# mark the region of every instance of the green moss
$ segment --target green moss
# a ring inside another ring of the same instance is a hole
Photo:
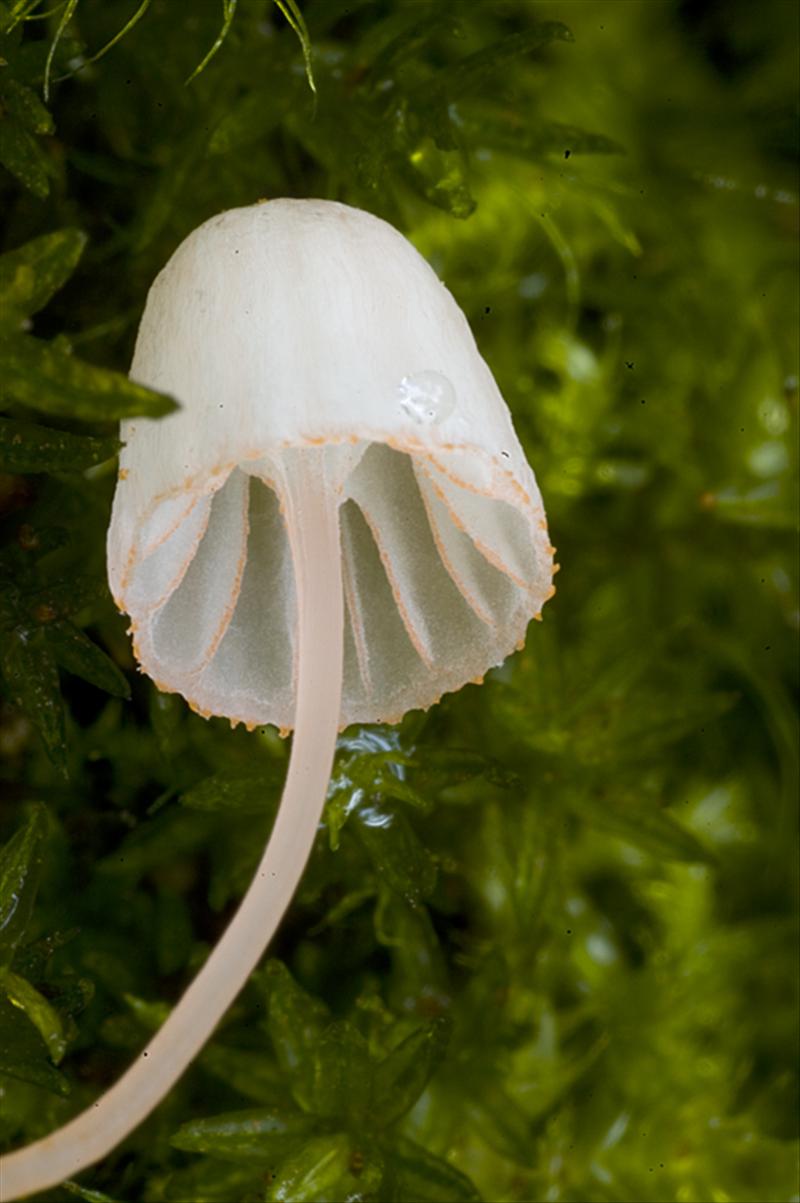
[[[170,402],[123,379],[148,284],[183,236],[212,213],[266,196],[309,195],[338,198],[388,217],[427,255],[467,313],[540,480],[563,570],[543,621],[506,666],[397,728],[352,729],[341,739],[323,834],[272,953],[185,1079],[126,1145],[51,1199],[245,1200],[786,1201],[797,1197],[797,555],[797,188],[794,122],[798,33],[793,6],[556,0],[458,5],[401,0],[213,3],[6,0],[0,7],[0,351],[0,662],[4,718],[0,879],[0,1139],[9,1148],[41,1135],[92,1101],[138,1049],[218,938],[253,869],[282,782],[287,749],[272,730],[247,734],[199,718],[135,673],[127,635],[105,589],[104,552],[120,413],[163,413]]]

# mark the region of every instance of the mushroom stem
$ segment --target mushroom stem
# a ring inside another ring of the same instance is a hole
[[[6,1203],[52,1187],[108,1155],[155,1108],[200,1051],[258,963],[295,892],[312,847],[325,800],[339,723],[343,666],[343,606],[338,501],[326,482],[323,455],[299,456],[291,477],[285,480],[284,502],[295,571],[298,612],[298,667],[294,741],[281,803],[265,852],[238,911],[205,964],[153,1039],[115,1085],[88,1109],[48,1136],[0,1160],[0,1199]]]

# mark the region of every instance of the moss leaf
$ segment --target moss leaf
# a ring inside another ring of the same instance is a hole
[[[46,629],[48,642],[59,665],[63,668],[115,697],[130,698],[130,688],[126,678],[109,657],[73,623],[66,621],[58,621],[48,625]]]
[[[117,454],[121,445],[117,439],[79,435],[9,418],[0,417],[0,470],[16,474],[51,472],[73,472],[82,471],[105,461]]]
[[[412,1199],[421,1203],[479,1203],[482,1197],[468,1178],[445,1161],[426,1150],[410,1139],[400,1138],[395,1145],[389,1162],[396,1180],[396,1198],[401,1199]]]
[[[0,312],[3,324],[12,325],[41,309],[62,286],[75,269],[88,240],[83,232],[74,228],[66,228],[34,239],[0,257]]]
[[[419,1097],[444,1056],[450,1034],[450,1026],[445,1019],[438,1019],[410,1034],[377,1065],[374,1072],[373,1103],[375,1116],[379,1118],[381,1126],[387,1126],[395,1122],[412,1107]]]
[[[383,1167],[380,1159],[371,1149],[369,1156],[353,1145],[350,1138],[342,1132],[318,1137],[307,1144],[281,1166],[265,1197],[271,1203],[322,1203],[327,1200],[363,1200],[377,1198],[383,1175]]]
[[[177,409],[175,400],[141,386],[120,373],[93,365],[74,357],[62,348],[27,336],[0,339],[0,353],[4,360],[4,376],[0,389],[15,400],[35,410],[59,416],[95,421],[116,419],[138,415],[157,418]]]
[[[39,199],[44,199],[49,191],[49,177],[47,156],[39,143],[20,122],[8,116],[0,117],[0,163]]]
[[[45,1042],[52,1061],[56,1064],[60,1062],[66,1049],[66,1041],[63,1024],[60,1016],[54,1008],[34,986],[24,978],[7,968],[0,975],[0,988],[13,1005],[23,1011],[32,1024],[36,1027]]]
[[[201,1153],[232,1160],[252,1160],[269,1163],[286,1157],[308,1138],[313,1129],[314,1120],[299,1113],[271,1108],[252,1108],[191,1121],[182,1125],[171,1139],[173,1147],[189,1152]]]
[[[62,775],[66,776],[65,718],[55,658],[47,644],[43,630],[18,627],[8,635],[0,652],[0,670],[10,693],[12,701],[26,713],[39,731],[51,761]]]
[[[32,812],[28,822],[13,835],[0,852],[0,965],[7,965],[24,934],[33,906],[42,866],[41,847],[45,831],[45,814],[42,806],[37,806]]]

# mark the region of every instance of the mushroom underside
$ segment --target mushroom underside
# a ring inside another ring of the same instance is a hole
[[[369,443],[345,482],[343,495],[331,494],[331,505],[340,504],[340,534],[345,601],[344,670],[341,723],[392,721],[409,709],[425,707],[500,663],[521,642],[528,623],[548,595],[553,565],[546,535],[530,515],[501,500],[477,494],[455,483],[429,459],[401,452],[381,443]],[[294,714],[296,619],[295,582],[290,539],[279,497],[270,479],[237,467],[215,493],[199,499],[181,514],[166,540],[139,556],[124,600],[134,622],[137,654],[144,668],[163,688],[181,693],[200,713],[225,715],[252,725],[269,722],[288,729]]]

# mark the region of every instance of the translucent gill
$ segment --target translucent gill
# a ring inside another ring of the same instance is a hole
[[[154,618],[152,633],[154,653],[160,662],[174,665],[182,675],[199,672],[210,662],[224,636],[237,605],[247,554],[249,479],[235,469],[222,488],[214,495],[207,527],[195,555],[179,586]]]
[[[424,705],[480,674],[480,663],[498,663],[517,645],[534,610],[530,583],[549,574],[549,563],[536,564],[542,538],[530,516],[499,499],[481,495],[451,480],[427,455],[411,455],[378,442],[319,448],[331,480],[331,504],[341,508],[341,563],[346,604],[341,722],[390,720],[407,708]],[[152,525],[162,530],[163,542],[140,564],[134,584],[160,582],[164,601],[143,611],[138,642],[143,661],[164,687],[178,689],[202,713],[225,715],[252,725],[269,721],[286,728],[292,726],[296,677],[296,591],[286,523],[272,480],[288,473],[308,452],[293,447],[283,456],[253,461],[233,471],[217,493],[196,503],[172,529],[156,515]]]
[[[196,552],[209,520],[212,498],[208,495],[196,501],[187,508],[184,501],[183,515],[175,526],[166,529],[160,542],[150,541],[149,552],[136,566],[130,583],[129,612],[154,611],[164,604],[180,584]]]
[[[290,725],[293,709],[296,633],[296,587],[286,523],[276,493],[267,482],[251,477],[249,481],[250,513],[246,565],[237,604],[226,632],[215,655],[200,677],[198,684],[204,695],[224,696],[230,714],[255,712],[273,702],[286,717],[284,725]]]
[[[529,522],[522,512],[507,502],[497,499],[488,500],[484,496],[455,482],[428,458],[417,460],[417,476],[429,496],[433,493],[448,511],[452,523],[470,536],[475,546],[490,564],[508,577],[523,591],[530,591],[533,547]]]

